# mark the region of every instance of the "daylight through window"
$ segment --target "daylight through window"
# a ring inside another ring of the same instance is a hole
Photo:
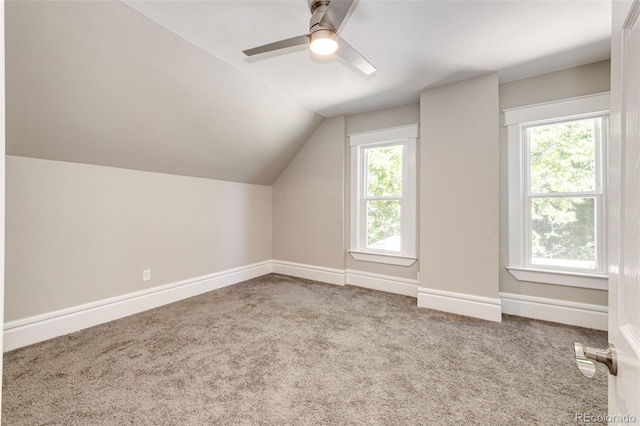
[[[599,270],[603,261],[600,236],[602,225],[602,161],[603,117],[596,117],[587,119],[525,127],[524,132],[528,165],[526,196],[524,200],[527,212],[527,252],[529,265],[560,267],[591,270]]]
[[[363,154],[366,173],[365,177],[366,181],[364,198],[366,217],[366,249],[386,251],[400,254],[402,250],[401,245],[401,218],[403,191],[402,171],[404,162],[405,148],[404,144],[363,148]]]

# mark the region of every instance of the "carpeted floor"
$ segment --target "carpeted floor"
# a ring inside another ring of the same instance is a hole
[[[452,425],[575,424],[575,413],[605,414],[607,410],[607,373],[600,365],[595,379],[581,377],[573,359],[573,341],[606,347],[607,333],[504,315],[500,324],[417,308],[415,299],[353,287],[341,287],[273,274],[96,327],[4,354],[2,421],[7,425],[303,425],[334,424],[373,425]]]

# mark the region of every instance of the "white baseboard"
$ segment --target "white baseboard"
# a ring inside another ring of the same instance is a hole
[[[504,313],[514,315],[571,325],[600,330],[608,330],[608,307],[599,305],[587,304],[554,299],[545,298],[501,292],[500,295]]]
[[[500,293],[500,299],[495,299],[419,287],[419,281],[353,270],[343,270],[276,260],[269,260],[150,289],[5,323],[4,328],[4,352],[114,320],[264,275],[272,272],[339,285],[348,284],[417,298],[417,306],[499,322],[503,313],[607,331],[608,311],[606,306],[594,305],[506,293]]]
[[[401,278],[371,273],[356,270],[346,269],[346,284],[370,289],[380,291],[408,296],[416,298],[418,294],[419,281],[415,280]]]
[[[264,275],[272,273],[272,263],[270,260],[212,274],[157,287],[147,290],[124,295],[45,314],[5,323],[4,328],[4,352],[11,350],[121,318],[147,310]]]
[[[462,315],[473,317],[496,322],[501,322],[501,317],[502,311],[500,299],[496,299],[478,296],[419,287],[418,289],[417,306]]]
[[[273,267],[272,271],[275,273],[301,278],[313,280],[336,285],[345,285],[345,271],[343,270],[325,267],[297,263],[278,260],[273,260],[272,263]]]

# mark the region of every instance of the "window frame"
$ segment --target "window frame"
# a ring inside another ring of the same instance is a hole
[[[607,266],[606,225],[607,151],[609,104],[609,92],[601,93],[558,101],[504,110],[504,124],[507,128],[508,144],[508,198],[508,250],[507,269],[517,280],[576,287],[606,290],[608,286]],[[526,132],[529,127],[602,117],[601,141],[596,140],[596,186],[594,192],[574,193],[529,194],[529,143]],[[531,260],[531,235],[530,224],[531,200],[535,198],[595,198],[596,220],[596,270],[548,265],[533,264]]]
[[[356,260],[404,266],[412,266],[417,260],[417,172],[416,168],[417,156],[418,125],[411,125],[349,135],[349,144],[351,152],[351,188],[350,255]],[[365,167],[364,154],[366,149],[379,147],[403,145],[402,196],[374,196],[366,197],[367,171]],[[401,200],[401,252],[393,252],[382,250],[370,249],[366,247],[367,229],[367,213],[366,209],[367,201],[378,199]]]

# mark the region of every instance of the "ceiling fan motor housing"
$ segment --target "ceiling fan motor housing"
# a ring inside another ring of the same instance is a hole
[[[312,14],[309,24],[309,33],[312,34],[319,30],[328,30],[332,32],[336,32],[336,29],[330,26],[326,25],[321,25],[320,22],[324,15],[330,3],[330,0],[314,0],[310,3],[310,7]]]

